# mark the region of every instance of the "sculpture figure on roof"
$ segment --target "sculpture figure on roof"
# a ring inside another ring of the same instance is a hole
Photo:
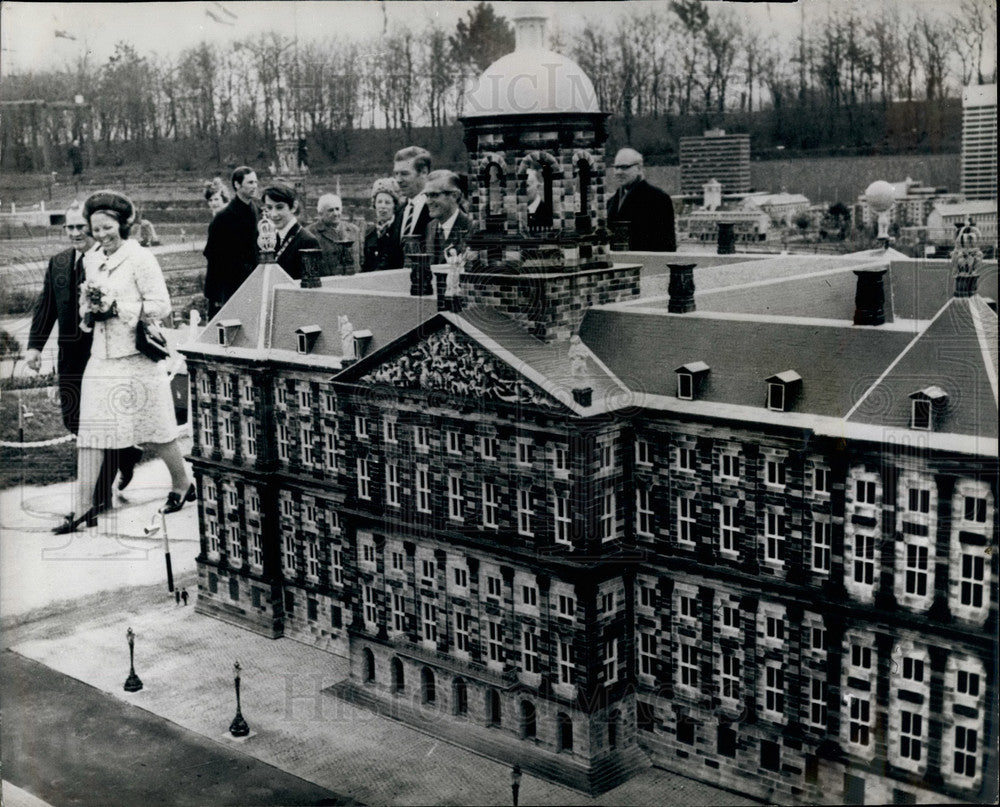
[[[570,360],[570,368],[571,374],[574,379],[585,378],[587,375],[587,358],[588,352],[579,335],[575,334],[570,337],[570,343],[568,351],[568,356]]]
[[[354,357],[354,339],[353,337],[354,329],[347,315],[338,315],[338,327],[342,343],[342,355],[346,357]]]

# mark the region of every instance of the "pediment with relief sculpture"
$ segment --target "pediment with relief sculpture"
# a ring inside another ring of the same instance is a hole
[[[357,382],[363,384],[383,384],[402,389],[417,389],[442,393],[460,397],[466,397],[539,407],[562,411],[566,409],[560,402],[527,380],[508,364],[489,352],[449,324],[363,375]]]

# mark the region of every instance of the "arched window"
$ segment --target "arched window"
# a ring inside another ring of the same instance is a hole
[[[421,670],[421,689],[422,699],[424,703],[434,703],[436,700],[436,685],[434,673],[429,667],[424,666]]]
[[[535,738],[537,735],[537,719],[536,708],[534,704],[527,700],[521,700],[521,734],[522,738]]]
[[[453,682],[453,697],[454,713],[457,715],[466,715],[468,712],[468,695],[466,682],[461,678],[456,678]]]
[[[561,712],[557,714],[557,745],[559,751],[573,751],[573,728],[572,719],[566,714]]]
[[[498,691],[492,688],[487,691],[486,699],[487,715],[488,723],[493,726],[500,726],[502,721],[501,718],[501,698]]]
[[[373,652],[369,648],[365,648],[362,653],[363,663],[363,679],[365,683],[374,683],[376,679],[375,672],[375,660]]]
[[[397,693],[401,693],[405,691],[404,669],[401,660],[397,657],[393,657],[391,664],[391,676],[392,690]]]

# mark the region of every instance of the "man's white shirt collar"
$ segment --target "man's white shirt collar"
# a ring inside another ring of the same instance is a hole
[[[288,233],[295,225],[297,223],[296,220],[292,220],[284,229],[276,231],[281,241],[283,243]]]
[[[451,231],[460,212],[460,208],[456,207],[456,208],[452,215],[444,222],[440,225],[443,238],[446,240],[449,236]]]

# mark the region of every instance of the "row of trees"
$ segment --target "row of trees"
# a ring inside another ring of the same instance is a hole
[[[513,27],[487,3],[480,3],[450,31],[431,21],[421,30],[387,26],[380,35],[361,41],[302,40],[271,32],[222,45],[206,42],[175,55],[145,56],[123,41],[105,64],[95,65],[83,56],[69,71],[6,75],[0,95],[5,102],[2,165],[35,160],[41,146],[65,144],[76,138],[109,147],[123,141],[154,152],[170,141],[203,143],[209,160],[224,162],[226,154],[255,155],[279,138],[307,136],[331,159],[343,158],[351,130],[370,127],[402,130],[408,138],[414,126],[449,127],[462,113],[464,92],[489,63],[514,48]],[[995,63],[984,72],[984,56],[997,23],[994,0],[961,0],[936,14],[897,3],[862,12],[852,4],[832,5],[827,18],[802,25],[793,40],[746,23],[739,5],[678,0],[665,5],[621,13],[615,21],[587,25],[582,31],[552,30],[552,48],[573,57],[593,80],[601,107],[618,118],[629,141],[634,118],[664,118],[668,134],[672,118],[696,115],[705,126],[719,123],[725,114],[771,111],[776,141],[807,148],[815,132],[829,139],[864,131],[863,116],[898,101],[936,101],[955,96],[964,84],[995,80]],[[76,107],[62,103],[80,94],[87,103]],[[914,127],[928,126],[928,121],[913,120]],[[46,104],[12,103],[32,99]]]

